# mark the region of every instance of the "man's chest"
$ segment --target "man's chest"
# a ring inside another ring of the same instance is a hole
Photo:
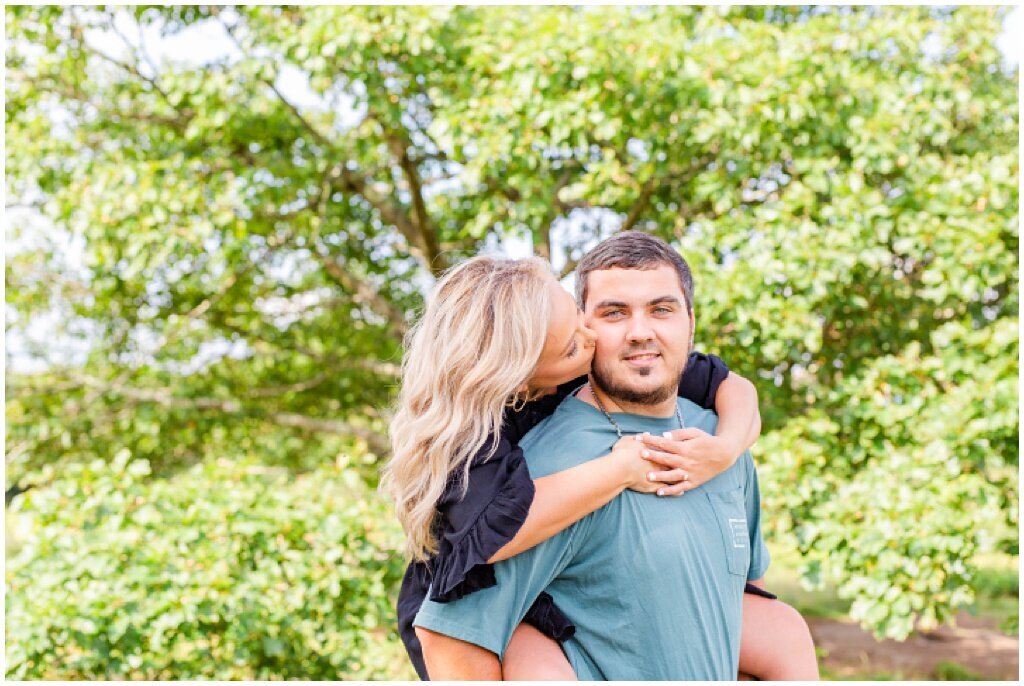
[[[627,491],[593,514],[585,536],[574,543],[573,561],[563,573],[580,584],[592,588],[628,588],[627,592],[640,600],[645,596],[655,597],[662,593],[684,593],[694,574],[726,574],[730,571],[746,573],[749,556],[746,520],[741,487],[710,490],[697,490],[678,497],[665,498]]]
[[[663,497],[626,491],[582,520],[573,538],[572,564],[560,575],[592,589],[623,586],[622,570],[629,570],[630,578],[651,581],[645,587],[668,592],[665,583],[679,584],[679,579],[666,583],[664,572],[671,570],[686,573],[717,573],[720,569],[745,574],[749,560],[744,491],[746,464],[742,460],[699,488],[680,496]],[[531,475],[536,478],[568,469],[609,452],[618,438],[606,422],[559,422],[556,415],[538,434],[526,437],[523,447]],[[655,430],[660,427],[639,423],[634,418],[630,430]]]
[[[743,591],[749,559],[749,547],[733,548],[736,539],[729,520],[743,516],[741,507],[722,519],[708,491],[694,491],[674,500],[629,492],[593,515],[585,536],[574,542],[573,561],[548,588],[556,603],[577,627],[576,637],[565,646],[575,667],[596,679],[716,679],[733,673]]]

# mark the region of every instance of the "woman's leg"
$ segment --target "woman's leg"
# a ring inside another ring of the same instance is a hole
[[[541,680],[546,681],[576,681],[576,676],[558,642],[542,633],[531,625],[522,622],[514,632],[502,663],[502,680],[517,681]]]
[[[496,681],[501,679],[501,668],[497,655],[482,647],[417,626],[414,631],[421,644],[425,665],[430,679],[436,681],[465,680]]]
[[[812,639],[807,624],[796,610],[781,601],[745,594],[744,598],[740,661],[740,672],[762,680],[816,680],[820,678]],[[543,634],[534,627],[524,623],[515,630],[502,663],[502,679],[507,680],[576,680],[576,676],[557,642]]]
[[[800,614],[792,607],[782,602],[745,593],[743,599],[743,612],[739,669],[741,673],[763,680],[816,680],[820,678],[813,641],[806,623]]]

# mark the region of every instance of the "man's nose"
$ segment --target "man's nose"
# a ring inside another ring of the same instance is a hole
[[[629,326],[626,333],[627,339],[631,342],[642,342],[652,340],[654,336],[653,330],[647,321],[646,317],[642,316],[635,316],[630,319]]]

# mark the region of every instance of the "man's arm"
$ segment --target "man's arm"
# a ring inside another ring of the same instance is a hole
[[[415,632],[420,641],[429,678],[433,681],[446,680],[475,680],[498,681],[502,680],[501,664],[496,654],[476,645],[417,626]]]

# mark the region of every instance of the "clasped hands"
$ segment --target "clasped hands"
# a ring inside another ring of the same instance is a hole
[[[631,490],[647,493],[655,493],[660,496],[678,496],[705,483],[730,467],[741,451],[725,438],[711,435],[697,428],[684,428],[668,432],[661,436],[646,433],[623,437],[615,446],[615,450],[637,456],[645,462],[634,462],[633,470],[644,469],[642,476],[636,475],[627,487]]]

